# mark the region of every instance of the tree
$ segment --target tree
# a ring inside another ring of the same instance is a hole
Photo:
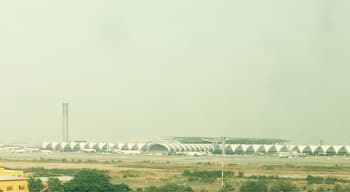
[[[132,191],[130,187],[128,185],[124,184],[120,184],[118,185],[113,185],[113,191],[118,192],[128,192]]]
[[[350,191],[350,187],[348,186],[342,186],[338,184],[336,185],[335,186],[333,190],[335,192],[349,192]]]
[[[280,180],[273,182],[270,187],[270,192],[296,192],[300,191],[295,184],[292,183],[288,181],[284,180]]]
[[[144,191],[147,192],[193,192],[193,189],[191,187],[185,186],[174,184],[169,184],[159,187],[152,186],[145,189]]]
[[[30,177],[28,181],[28,187],[30,192],[40,192],[43,188],[43,184],[41,180],[39,179],[35,179],[34,177]]]
[[[64,190],[60,180],[57,178],[49,178],[48,181],[48,188],[47,192],[64,192]]]
[[[223,188],[218,191],[221,192],[230,192],[235,191],[234,187],[233,186],[229,184],[225,184]]]
[[[71,181],[64,184],[64,191],[67,192],[125,192],[129,190],[130,191],[128,186],[124,184],[120,185],[112,185],[110,182],[110,178],[105,171],[101,171],[94,169],[83,169],[77,173]]]
[[[266,186],[265,182],[261,181],[248,181],[244,183],[243,183],[240,188],[240,192],[268,192],[267,186]]]

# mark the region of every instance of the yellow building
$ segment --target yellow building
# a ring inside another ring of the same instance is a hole
[[[28,187],[28,182],[26,178],[13,176],[0,176],[0,189],[4,192],[29,192]]]
[[[7,170],[3,168],[0,168],[0,189],[4,192],[29,192],[28,187],[28,181],[25,177],[24,179],[24,175],[23,171],[19,170]]]
[[[24,172],[20,170],[7,170],[3,168],[0,167],[0,176],[13,176],[20,177],[24,177]]]

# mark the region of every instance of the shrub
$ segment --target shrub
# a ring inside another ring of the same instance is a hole
[[[278,180],[276,181],[271,184],[269,192],[296,192],[300,191],[295,184],[292,183],[288,181],[284,180]]]
[[[220,192],[231,192],[235,191],[235,190],[233,186],[229,184],[226,184],[226,186],[225,184],[223,188],[218,191]]]
[[[268,192],[268,189],[265,183],[266,182],[258,181],[248,181],[244,183],[243,183],[240,188],[240,192]]]
[[[322,177],[308,175],[307,178],[308,185],[309,184],[323,184],[324,182]]]
[[[169,184],[159,187],[152,186],[145,189],[144,192],[193,192],[193,189],[191,187],[185,186],[174,184]]]
[[[238,173],[238,177],[241,178],[245,177],[244,176],[244,172],[243,171],[239,171]]]

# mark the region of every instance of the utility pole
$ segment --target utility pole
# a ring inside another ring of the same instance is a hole
[[[224,187],[224,163],[225,147],[225,137],[223,137],[222,140],[222,147],[221,162],[221,183],[223,189]]]
[[[63,120],[62,118],[63,122],[63,142],[69,142],[69,103],[64,103],[62,104],[63,114]]]

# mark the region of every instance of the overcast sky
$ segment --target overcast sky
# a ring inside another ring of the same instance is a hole
[[[62,0],[58,1],[38,0],[13,0],[0,2],[0,116],[1,142],[27,142],[37,143],[62,139],[62,102],[70,102],[70,126],[72,139],[84,139],[94,141],[114,141],[171,136],[201,136],[266,137],[289,139],[296,143],[318,143],[321,138],[327,143],[350,144],[350,53],[350,33],[349,14],[350,1],[342,0],[235,0],[210,1],[206,0],[127,0],[123,1],[113,0]]]

